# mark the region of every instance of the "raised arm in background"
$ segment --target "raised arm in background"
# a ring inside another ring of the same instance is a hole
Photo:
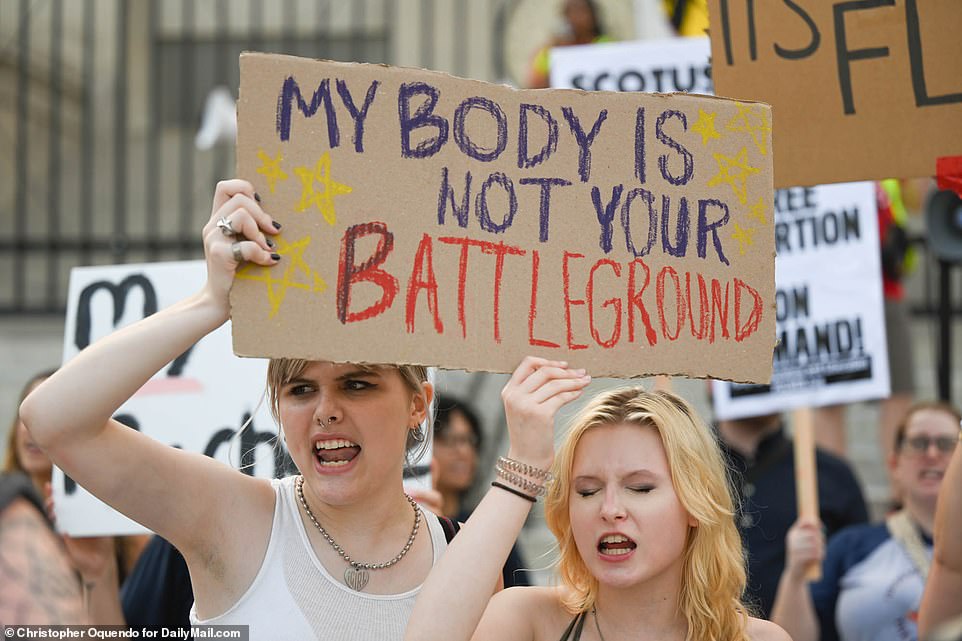
[[[786,565],[779,582],[771,617],[771,621],[779,625],[796,641],[819,641],[819,626],[810,589],[810,583],[805,575],[810,563],[821,563],[824,557],[825,541],[821,529],[821,524],[816,521],[800,519],[789,530],[786,536]]]
[[[923,595],[919,616],[919,638],[924,639],[942,624],[956,617],[962,616],[962,469],[962,447],[957,445],[942,483],[935,519],[933,560]]]

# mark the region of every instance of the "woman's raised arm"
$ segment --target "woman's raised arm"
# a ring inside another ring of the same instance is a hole
[[[770,620],[782,627],[794,641],[817,641],[819,637],[819,626],[806,573],[811,563],[821,563],[824,557],[824,537],[821,531],[821,525],[816,521],[799,519],[789,530],[786,536],[786,565],[779,582]]]
[[[251,184],[242,180],[230,180],[217,184],[211,218],[203,230],[208,279],[200,292],[135,324],[122,329],[88,347],[32,392],[20,407],[21,417],[34,439],[67,474],[103,501],[188,551],[203,543],[198,538],[222,536],[206,526],[219,508],[227,508],[237,501],[222,494],[225,486],[245,477],[210,458],[173,449],[111,420],[113,413],[162,367],[227,320],[229,313],[229,291],[237,264],[232,247],[236,240],[243,259],[268,266],[276,263],[266,234],[277,234],[273,221],[260,207]],[[239,236],[226,236],[216,223],[222,219],[229,220]]]
[[[423,641],[466,641],[472,638],[500,578],[502,567],[535,499],[522,496],[532,492],[531,486],[499,479],[505,487],[492,487],[480,503],[429,576],[420,592],[404,639]],[[567,364],[528,356],[515,371],[502,392],[510,439],[509,458],[531,468],[547,470],[553,461],[553,436],[554,416],[560,407],[578,397],[590,380],[583,370],[569,369]],[[524,629],[506,621],[497,632],[498,641],[529,638]]]

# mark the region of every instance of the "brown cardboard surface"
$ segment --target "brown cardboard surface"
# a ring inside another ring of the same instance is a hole
[[[408,363],[500,372],[511,371],[526,353],[563,359],[596,375],[635,376],[662,373],[764,382],[770,378],[775,332],[773,202],[770,109],[765,105],[698,96],[521,90],[425,71],[250,53],[242,55],[237,141],[238,175],[255,183],[265,209],[284,225],[277,245],[283,259],[275,267],[242,266],[231,292],[234,350],[244,356],[286,356],[338,361]]]
[[[962,155],[962,3],[957,0],[877,0],[873,2],[830,2],[823,0],[709,0],[712,42],[713,76],[717,95],[771,103],[777,122],[773,137],[776,149],[775,186],[780,187],[895,177],[933,176],[938,156]]]

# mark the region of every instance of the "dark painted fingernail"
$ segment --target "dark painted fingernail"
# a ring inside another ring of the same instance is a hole
[[[273,225],[275,229],[280,230],[282,227],[283,226],[279,223],[280,222],[272,221],[272,225]]]
[[[254,198],[256,202],[260,203],[261,202],[261,198],[257,192],[254,193]]]
[[[278,261],[281,259],[281,255],[280,255],[276,253],[272,253],[270,257],[276,261]]]
[[[269,247],[273,248],[275,245],[273,241],[269,238],[266,238],[266,243]]]

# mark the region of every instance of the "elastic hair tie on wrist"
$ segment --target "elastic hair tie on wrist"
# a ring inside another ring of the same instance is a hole
[[[495,481],[490,484],[494,487],[499,488],[517,496],[524,499],[529,502],[534,503],[537,501],[536,497],[526,494],[514,488],[508,486],[497,481]]]

